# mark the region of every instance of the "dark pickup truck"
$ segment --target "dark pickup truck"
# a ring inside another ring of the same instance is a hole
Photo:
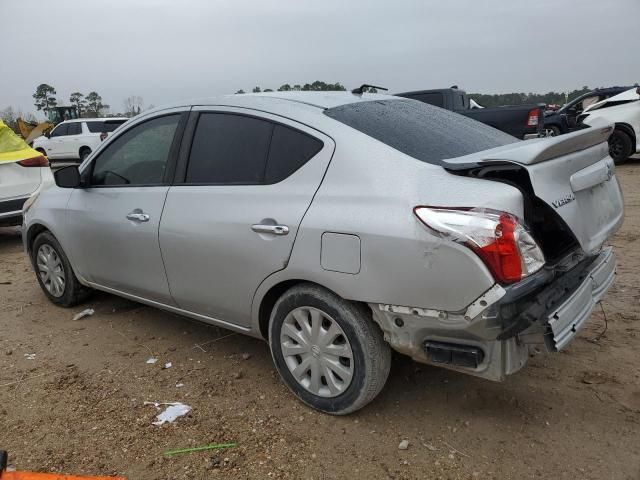
[[[417,100],[467,116],[521,139],[527,139],[542,136],[544,129],[544,104],[534,105],[506,106],[491,108],[474,107],[465,91],[453,86],[447,89],[425,90],[400,93],[394,95]]]

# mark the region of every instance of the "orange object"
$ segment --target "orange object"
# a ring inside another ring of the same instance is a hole
[[[43,473],[10,471],[0,472],[0,480],[127,480],[123,477],[101,477],[79,476]]]

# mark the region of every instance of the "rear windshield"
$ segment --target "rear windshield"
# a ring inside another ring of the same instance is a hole
[[[108,121],[90,121],[86,122],[89,131],[93,133],[112,132],[127,120],[110,120]]]
[[[442,160],[466,155],[519,141],[514,137],[481,123],[461,115],[414,100],[400,99],[352,103],[324,110],[326,115],[376,139],[402,152],[426,163],[440,165]]]

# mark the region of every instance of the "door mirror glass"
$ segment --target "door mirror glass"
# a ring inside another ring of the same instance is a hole
[[[78,166],[72,165],[60,169],[54,172],[54,177],[56,185],[61,188],[77,188],[81,186],[81,178]]]

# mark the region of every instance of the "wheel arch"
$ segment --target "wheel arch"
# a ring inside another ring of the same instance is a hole
[[[302,284],[314,285],[322,288],[340,297],[345,298],[334,290],[314,281],[299,278],[297,279],[289,279],[280,281],[269,287],[267,291],[258,299],[259,305],[257,308],[257,322],[258,331],[264,340],[268,340],[269,335],[268,330],[272,310],[278,300],[286,291],[295,286]],[[367,311],[371,311],[366,303],[360,302],[355,302],[366,307]]]
[[[46,231],[50,232],[55,238],[55,235],[48,227],[41,223],[35,223],[30,225],[26,233],[26,237],[25,244],[29,256],[31,255],[32,247],[36,237],[40,234]]]
[[[631,139],[632,143],[632,152],[636,153],[636,145],[637,147],[635,131],[632,126],[626,123],[625,123],[619,122],[621,123],[615,123],[615,129],[617,129],[623,132],[628,135]]]
[[[85,150],[89,150],[89,154],[90,153],[93,151],[90,146],[84,145],[78,149],[78,155],[80,159],[82,156],[82,152]]]

